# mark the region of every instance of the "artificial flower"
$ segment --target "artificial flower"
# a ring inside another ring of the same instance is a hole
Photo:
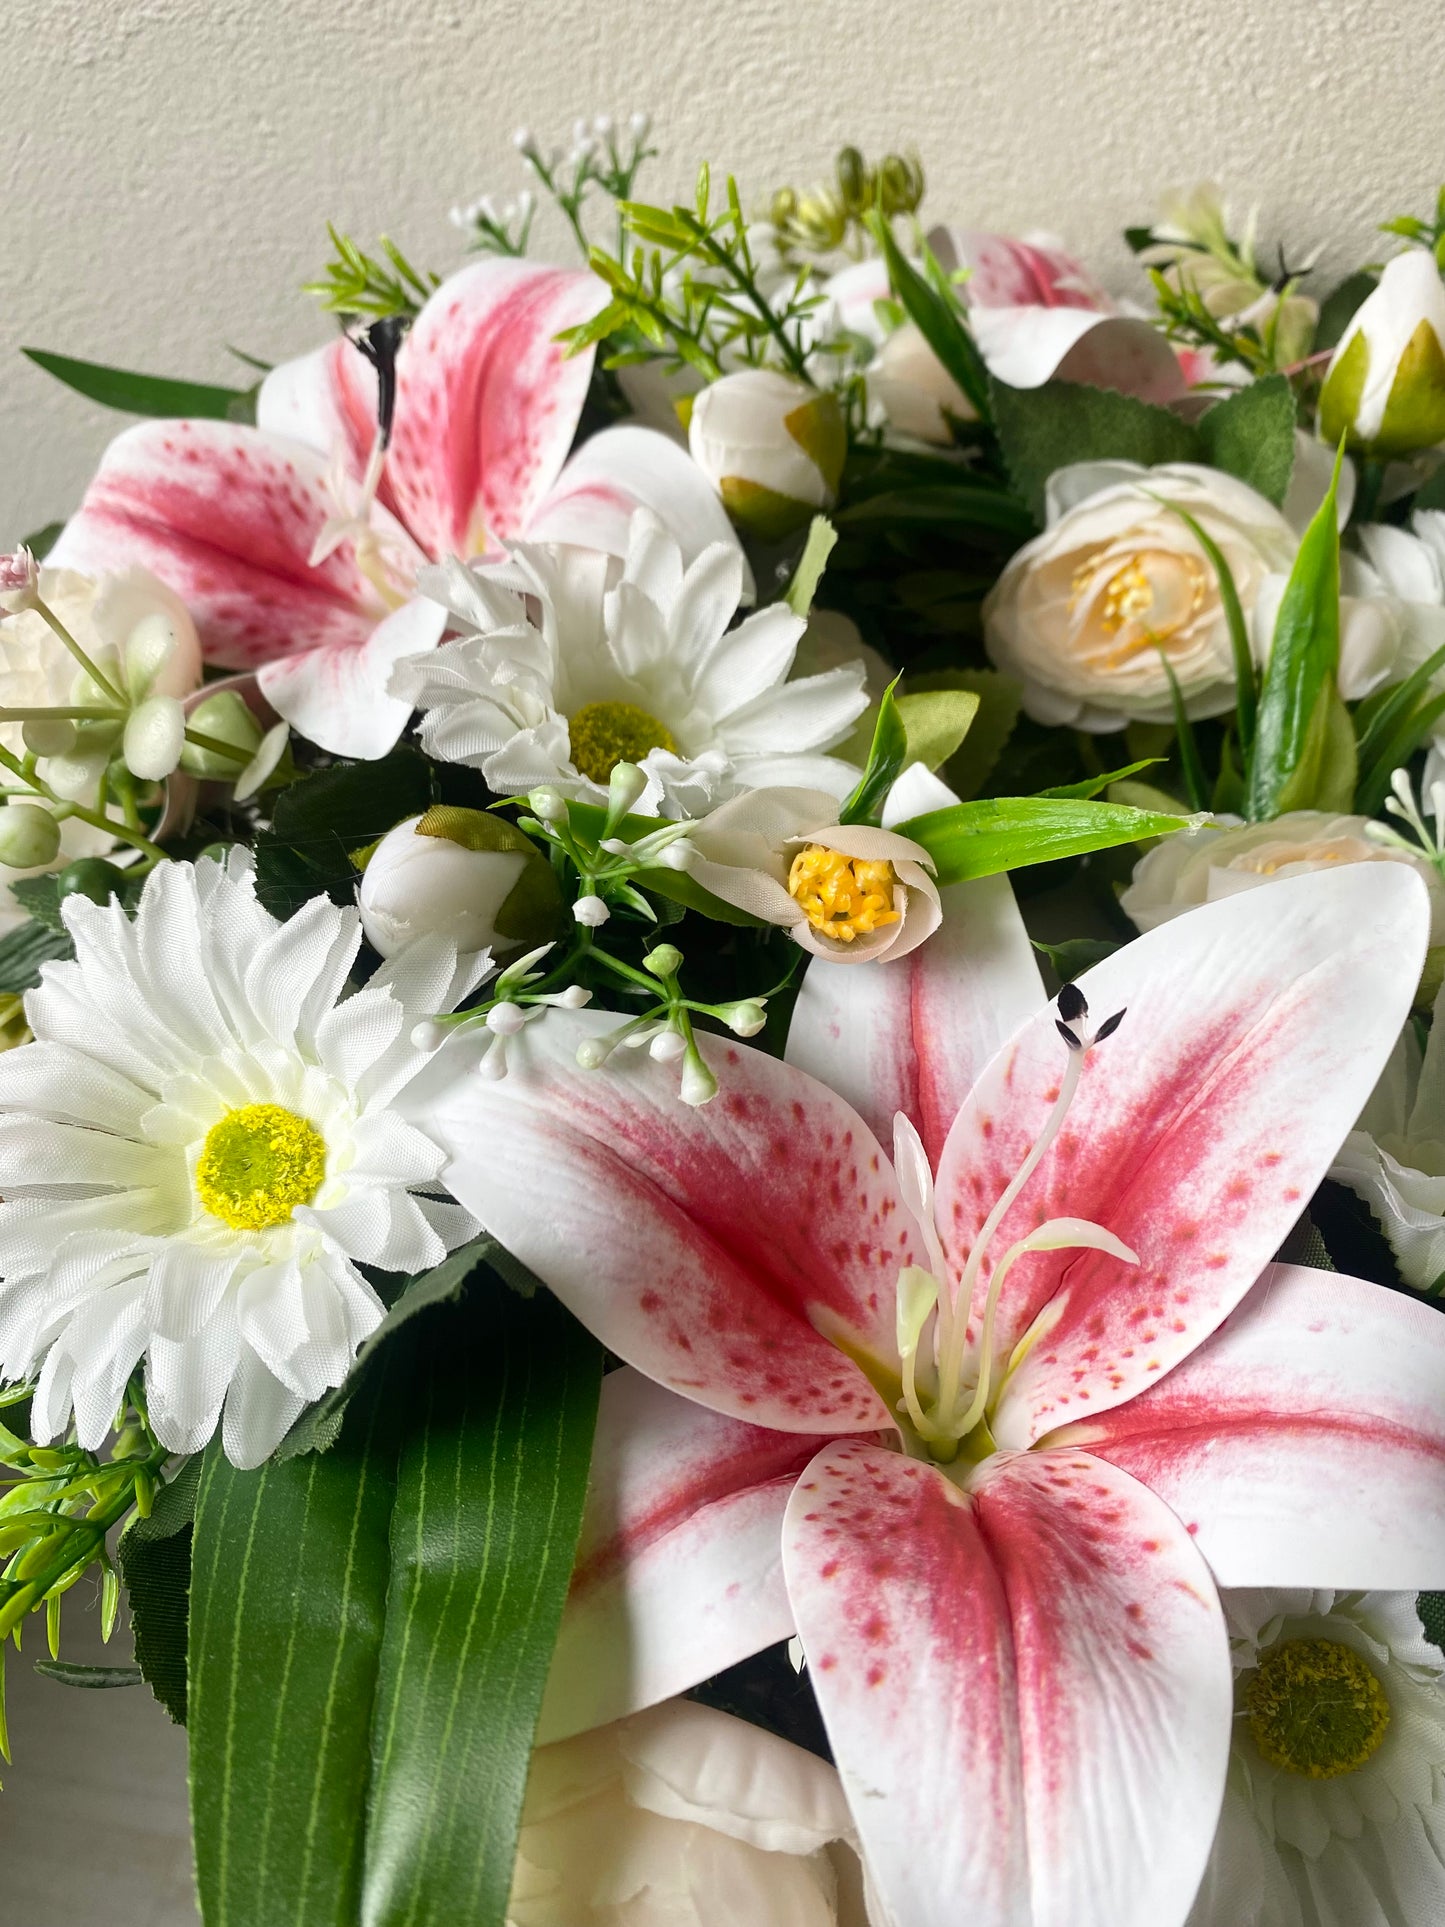
[[[1402,456],[1445,441],[1445,286],[1432,251],[1413,247],[1385,264],[1376,288],[1357,309],[1335,349],[1319,397],[1319,429],[1323,440],[1336,445],[1342,436],[1377,459]]]
[[[1445,1277],[1445,990],[1436,994],[1429,1037],[1422,1050],[1413,1026],[1406,1027],[1374,1092],[1337,1156],[1330,1175],[1365,1201],[1385,1234],[1405,1283],[1420,1291],[1437,1291]]]
[[[776,601],[730,628],[744,590],[743,562],[734,542],[710,544],[690,563],[660,520],[642,509],[633,519],[621,576],[606,554],[576,548],[513,544],[509,563],[471,572],[456,564],[423,578],[428,591],[446,600],[449,624],[466,632],[440,649],[397,665],[391,686],[407,708],[421,709],[420,739],[430,755],[479,768],[493,791],[513,795],[545,784],[583,800],[606,802],[608,779],[619,761],[637,765],[648,780],[636,807],[645,814],[699,815],[732,789],[791,780],[824,785],[841,797],[858,778],[855,768],[825,752],[845,737],[867,704],[862,663],[787,681],[807,621]]]
[[[1172,504],[1191,514],[1216,542],[1233,576],[1241,605],[1248,616],[1266,576],[1289,571],[1298,537],[1278,509],[1248,485],[1219,471],[1184,463],[1143,469],[1131,464],[1097,463],[1064,468],[1050,480],[1045,532],[1014,555],[984,604],[985,644],[995,665],[1020,681],[1025,707],[1036,720],[1097,731],[1118,729],[1127,721],[1170,722],[1173,716],[1167,661],[1191,717],[1225,713],[1234,703],[1234,665],[1228,626],[1214,569]]]
[[[434,937],[396,955],[355,995],[343,996],[361,936],[358,914],[319,897],[282,925],[258,904],[250,853],[236,848],[225,861],[163,862],[147,879],[136,917],[71,896],[63,907],[76,958],[48,965],[25,1007],[36,1040],[0,1060],[0,1379],[25,1379],[38,1370],[31,1424],[41,1442],[60,1435],[72,1411],[81,1445],[98,1448],[142,1359],[154,1434],[173,1452],[198,1452],[222,1420],[225,1452],[239,1467],[260,1464],[304,1407],[344,1377],[357,1347],[382,1318],[383,1304],[357,1265],[411,1273],[435,1264],[472,1229],[467,1213],[438,1195],[442,1150],[396,1112],[394,1099],[426,1059],[411,1035],[419,1018],[458,1001],[488,963]]]
[[[270,372],[261,386],[256,428],[211,421],[156,421],[119,435],[52,553],[56,562],[95,573],[141,562],[182,596],[195,618],[208,663],[257,672],[262,691],[277,712],[317,745],[339,754],[377,758],[395,743],[408,718],[406,703],[385,693],[394,661],[436,645],[443,632],[443,610],[414,591],[416,568],[451,555],[475,557],[518,535],[622,549],[628,516],[641,501],[666,516],[689,554],[732,533],[712,490],[674,443],[630,425],[595,436],[564,469],[587,392],[593,351],[569,357],[554,336],[593,314],[606,295],[593,276],[508,258],[479,261],[445,281],[427,302],[397,353],[395,415],[388,441],[378,436],[376,372],[345,338]]]
[[[1202,183],[1187,192],[1173,191],[1163,197],[1160,216],[1151,227],[1149,243],[1140,252],[1141,265],[1159,269],[1174,288],[1193,294],[1226,332],[1236,334],[1250,327],[1271,342],[1275,366],[1297,362],[1309,354],[1319,316],[1318,305],[1291,284],[1285,292],[1259,273],[1255,258],[1256,210],[1250,210],[1240,241],[1232,238],[1230,209],[1213,183]],[[1215,379],[1229,369],[1237,363],[1208,371]],[[1304,273],[1313,262],[1305,260],[1297,272]]]
[[[528,1778],[507,1927],[740,1927],[868,1927],[847,1804],[834,1768],[789,1742],[721,1711],[678,1699],[607,1727],[537,1749]]]
[[[1229,1656],[1206,1558],[1223,1583],[1432,1584],[1445,1570],[1445,1333],[1435,1313],[1357,1281],[1285,1269],[1250,1289],[1330,1162],[1407,1014],[1426,940],[1425,893],[1399,866],[1355,867],[1213,906],[1129,945],[1033,1016],[983,1069],[947,1134],[935,1183],[914,1126],[898,1124],[896,1173],[862,1117],[814,1077],[732,1042],[703,1044],[723,1090],[705,1111],[681,1112],[649,1061],[580,1071],[576,1045],[606,1019],[553,1015],[525,1035],[504,1084],[478,1081],[466,1042],[449,1047],[411,1096],[418,1116],[448,1146],[451,1190],[631,1366],[609,1401],[624,1431],[599,1437],[594,1505],[546,1718],[552,1735],[628,1711],[632,1692],[664,1696],[773,1640],[795,1619],[862,1844],[888,1915],[924,1927],[970,1914],[1127,1927],[1183,1922],[1206,1861],[1223,1782],[1231,1721]],[[856,1024],[838,1027],[836,990],[820,1025],[806,1027],[806,1061],[825,1071],[862,1053]],[[929,1083],[956,1077],[946,1052],[970,1016],[961,999],[940,1040],[910,1018],[898,1055],[940,1054]],[[882,970],[851,973],[864,1023]]]
[[[1235,1679],[1235,1735],[1219,1835],[1188,1927],[1434,1927],[1440,1917],[1441,1872],[1445,1862],[1445,1657],[1424,1636],[1413,1593],[1247,1590],[1224,1593]]]
[[[441,936],[460,952],[494,951],[545,940],[556,927],[559,896],[551,868],[535,843],[494,813],[440,806],[408,818],[389,830],[367,857],[356,899],[367,941],[385,959],[423,936]]]
[[[866,824],[838,824],[836,796],[801,788],[767,787],[722,803],[687,839],[689,873],[713,895],[788,931],[811,955],[858,963],[903,957],[934,933],[940,918],[940,901],[926,850],[895,831]]]
[[[838,400],[832,393],[771,369],[752,368],[725,375],[702,390],[692,402],[688,440],[693,459],[717,490],[735,523],[768,541],[782,540],[835,501],[847,446],[847,433]]]
[[[915,322],[905,321],[885,338],[865,373],[869,398],[881,408],[890,428],[902,437],[945,446],[953,441],[953,423],[977,419],[976,409],[940,361]]]
[[[1120,898],[1121,907],[1142,932],[1201,904],[1312,871],[1360,863],[1396,863],[1412,869],[1424,880],[1430,898],[1432,945],[1445,941],[1445,886],[1435,865],[1401,845],[1378,842],[1369,835],[1370,819],[1360,816],[1303,809],[1250,825],[1226,816],[1159,842],[1136,863],[1131,882]]]

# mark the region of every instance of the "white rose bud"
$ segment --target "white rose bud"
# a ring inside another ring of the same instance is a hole
[[[791,377],[767,369],[750,369],[722,377],[697,395],[692,406],[688,438],[694,460],[717,488],[733,521],[764,540],[782,540],[835,501],[846,449],[846,429],[836,397]]]
[[[929,443],[947,445],[953,440],[949,417],[965,422],[976,419],[977,412],[949,374],[914,322],[905,322],[886,338],[865,374],[870,396],[883,408],[889,427],[902,436]]]
[[[60,828],[52,814],[40,805],[14,802],[0,810],[0,866],[21,870],[41,868],[54,862],[60,847]]]
[[[1382,459],[1400,456],[1445,442],[1445,288],[1432,252],[1414,248],[1386,263],[1377,287],[1355,313],[1331,360],[1320,395],[1319,432],[1332,445],[1346,434],[1351,443]]]
[[[489,813],[437,806],[421,817],[408,818],[384,836],[367,859],[357,900],[367,940],[384,957],[391,957],[407,943],[425,935],[443,935],[463,953],[511,947],[551,935],[557,926],[558,894],[550,867],[532,842],[507,822]]]

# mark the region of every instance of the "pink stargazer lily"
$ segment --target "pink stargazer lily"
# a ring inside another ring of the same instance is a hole
[[[878,1891],[902,1927],[1177,1927],[1188,1911],[1215,1831],[1232,1719],[1230,1668],[1214,1579],[1232,1585],[1429,1587],[1445,1582],[1445,1325],[1437,1313],[1367,1283],[1269,1263],[1368,1095],[1408,1011],[1428,936],[1425,891],[1404,869],[1379,864],[1311,875],[1204,907],[1132,943],[1079,980],[1080,997],[1044,1005],[1001,884],[952,896],[945,946],[872,971],[811,966],[789,1048],[878,1117],[902,1097],[923,1131],[900,1125],[896,1171],[860,1112],[805,1070],[724,1041],[706,1046],[723,1090],[706,1110],[684,1112],[660,1067],[577,1069],[576,1044],[612,1019],[560,1013],[526,1033],[502,1083],[475,1077],[468,1045],[449,1046],[416,1090],[428,1127],[448,1145],[450,1189],[632,1367],[606,1380],[589,1515],[543,1724],[551,1738],[675,1692],[797,1627]],[[1000,1050],[994,983],[1035,1008]],[[954,1091],[962,1098],[929,1181],[928,1162]],[[973,957],[966,936],[975,903],[985,938]]]
[[[554,337],[595,313],[606,292],[589,272],[493,258],[465,268],[436,289],[397,353],[395,422],[387,449],[378,448],[376,372],[344,338],[272,371],[262,384],[255,428],[213,421],[153,421],[117,437],[51,554],[53,564],[95,574],[140,563],[183,596],[196,620],[208,662],[257,673],[261,690],[276,711],[322,747],[346,756],[379,757],[396,741],[411,710],[386,689],[394,662],[437,645],[447,618],[440,604],[412,593],[418,565],[493,553],[510,538],[574,544],[624,556],[628,521],[639,505],[661,513],[689,561],[711,541],[736,541],[719,501],[684,453],[665,437],[634,426],[602,431],[567,461],[587,391],[593,352],[568,357]]]

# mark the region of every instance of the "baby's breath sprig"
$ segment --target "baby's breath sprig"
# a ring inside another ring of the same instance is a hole
[[[569,147],[544,150],[530,129],[521,127],[513,136],[513,144],[537,180],[559,208],[585,258],[590,258],[592,245],[586,230],[584,203],[600,194],[619,208],[616,233],[619,253],[624,239],[620,207],[631,198],[640,168],[659,151],[650,145],[651,117],[644,112],[635,112],[621,125],[607,114],[575,120]]]

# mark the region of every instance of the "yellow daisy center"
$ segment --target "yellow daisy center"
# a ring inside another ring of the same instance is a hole
[[[851,858],[821,844],[809,843],[795,856],[789,871],[788,888],[812,927],[827,937],[850,944],[859,936],[900,919],[893,905],[897,878],[890,861]]]
[[[569,736],[573,763],[580,773],[600,784],[606,784],[618,762],[638,763],[652,750],[660,748],[676,754],[677,744],[667,726],[636,704],[606,701],[586,704],[569,719]]]
[[[235,1230],[256,1231],[285,1223],[297,1206],[313,1201],[326,1173],[326,1144],[313,1123],[278,1105],[258,1103],[232,1110],[208,1131],[195,1171],[196,1192],[204,1208]]]
[[[1329,1779],[1363,1767],[1381,1745],[1390,1723],[1390,1705],[1382,1685],[1366,1661],[1350,1646],[1323,1639],[1294,1639],[1281,1643],[1262,1657],[1245,1693],[1244,1709],[1255,1743],[1264,1759],[1278,1768],[1312,1779]]]

